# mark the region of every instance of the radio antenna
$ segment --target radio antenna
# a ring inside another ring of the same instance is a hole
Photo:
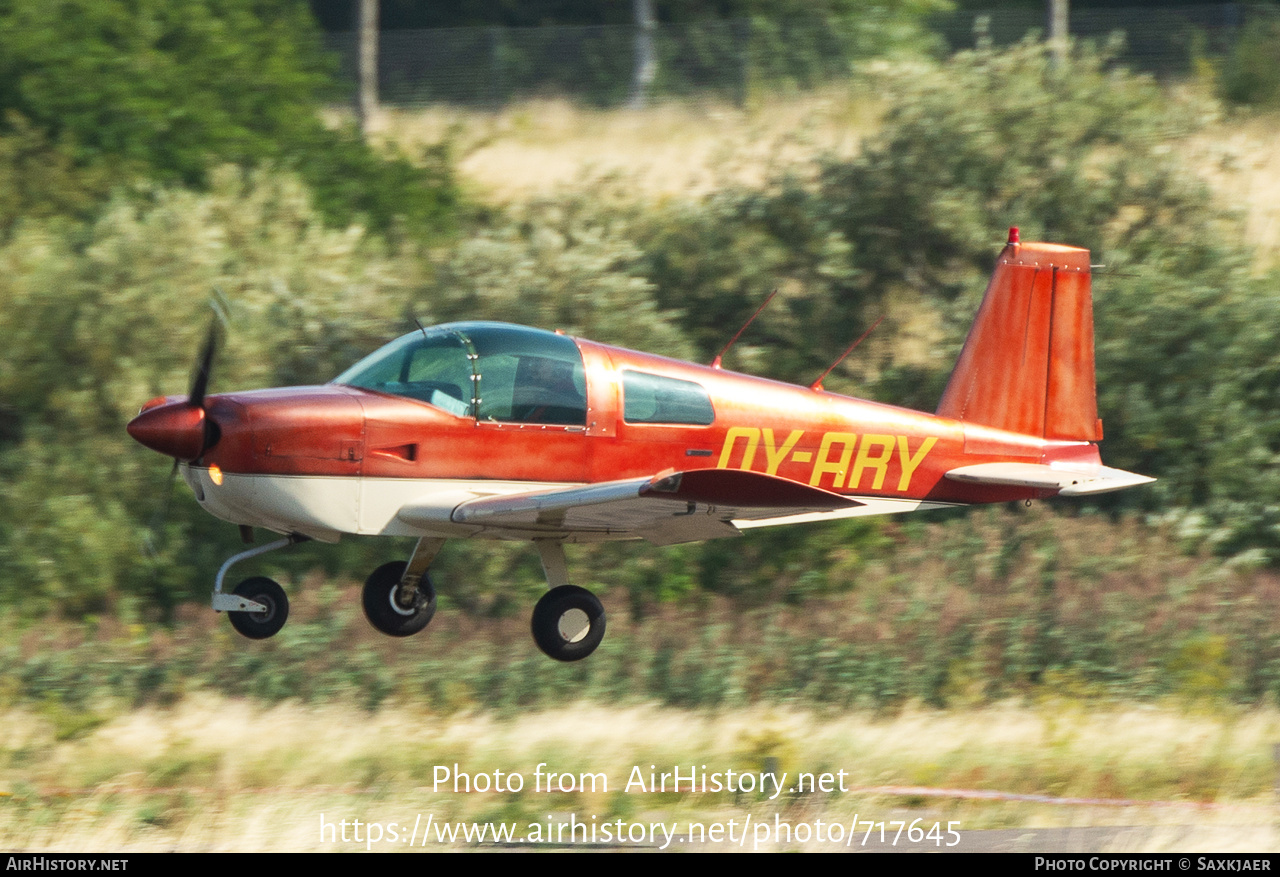
[[[868,329],[835,360],[819,377],[810,385],[810,389],[818,391],[823,391],[822,382],[860,343],[868,337],[871,333],[884,319],[883,313],[869,329]]]
[[[775,288],[764,301],[725,346],[716,356],[711,364],[712,368],[718,369],[722,368],[722,359],[724,354],[729,350],[742,334],[778,293],[779,288]]]

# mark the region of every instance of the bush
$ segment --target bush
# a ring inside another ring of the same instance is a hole
[[[1228,57],[1223,61],[1219,75],[1219,89],[1224,99],[1234,103],[1270,108],[1280,107],[1280,19],[1272,15],[1253,19],[1246,24]]]
[[[378,229],[389,229],[398,217],[417,235],[434,235],[448,226],[457,196],[447,162],[429,161],[425,170],[402,159],[383,159],[353,133],[326,131],[318,112],[332,85],[316,27],[305,5],[281,0],[155,0],[129,4],[62,0],[53,7],[28,0],[13,0],[0,5],[0,136],[17,137],[35,131],[47,141],[45,152],[62,158],[93,181],[144,178],[166,184],[207,185],[210,168],[229,162],[245,166],[293,166],[318,192],[317,202],[330,223],[345,224],[360,216]],[[65,199],[66,185],[57,175],[30,183],[49,187],[48,195],[27,197],[18,207]]]

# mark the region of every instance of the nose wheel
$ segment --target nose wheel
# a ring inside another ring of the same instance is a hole
[[[535,606],[532,618],[532,633],[536,643],[545,654],[556,660],[567,662],[580,660],[592,654],[605,636],[606,621],[603,605],[590,591],[577,586],[561,585],[547,592]]]
[[[284,625],[288,618],[289,608],[288,600],[282,587],[272,579],[263,577],[252,577],[241,582],[234,590],[234,595],[245,598],[264,607],[263,611],[228,611],[228,617],[234,629],[242,635],[251,639],[266,639],[276,634]]]

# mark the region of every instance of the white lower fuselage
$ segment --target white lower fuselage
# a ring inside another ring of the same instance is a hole
[[[571,486],[559,483],[483,480],[369,478],[358,476],[310,476],[218,473],[222,483],[215,483],[209,468],[183,464],[180,471],[203,508],[220,519],[286,534],[297,533],[325,542],[337,542],[342,535],[425,536],[527,540],[536,536],[529,531],[456,522],[450,516],[460,503],[481,497],[511,495]],[[891,514],[952,505],[911,499],[865,497],[862,506],[852,509],[733,522],[739,529],[861,516]],[[600,541],[636,538],[632,535],[566,532],[556,537],[568,542]]]

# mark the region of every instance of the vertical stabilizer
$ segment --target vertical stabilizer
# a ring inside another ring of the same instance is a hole
[[[1011,229],[1010,242],[1001,253],[993,276],[937,411],[940,416],[1049,439],[1088,441],[1101,440],[1101,423],[1097,417],[1089,250],[1047,243],[1018,243],[1016,229]]]

